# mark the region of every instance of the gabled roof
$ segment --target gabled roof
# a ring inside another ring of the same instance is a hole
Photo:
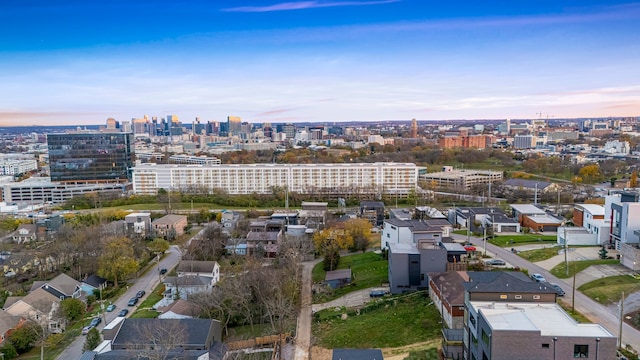
[[[37,230],[37,226],[34,224],[22,224],[16,229],[17,233],[16,234],[20,232],[20,230],[27,230],[28,232],[28,234],[35,234]]]
[[[188,316],[197,316],[197,307],[192,303],[186,300],[182,299],[178,299],[169,305],[164,307],[160,307],[157,309],[163,313],[172,312],[176,314]]]
[[[169,214],[170,215],[166,215],[161,218],[157,219],[152,222],[154,225],[161,224],[166,224],[171,225],[184,220],[187,218],[185,215],[181,215]]]
[[[327,271],[325,277],[325,281],[327,281],[343,279],[351,278],[352,274],[350,269],[343,269],[341,270]]]
[[[5,310],[11,314],[18,315],[11,310],[14,307],[20,302],[27,304],[41,313],[48,314],[51,310],[53,303],[58,303],[62,300],[43,289],[39,288],[18,300],[8,307],[5,307]]]
[[[543,283],[535,282],[528,278],[524,273],[517,271],[500,271],[496,272],[490,271],[484,272],[469,272],[471,282],[465,283],[464,286],[467,292],[494,293],[514,292],[525,293],[556,293],[555,289]]]
[[[0,310],[0,335],[4,334],[8,331],[16,327],[21,322],[21,318],[19,316],[15,316],[10,314],[3,310]]]
[[[447,272],[429,273],[428,275],[430,280],[440,292],[442,298],[452,306],[464,306],[464,285],[463,287],[464,280],[458,272],[454,271]]]
[[[95,288],[98,288],[106,282],[107,280],[95,274],[93,274],[89,276],[82,282],[84,283]]]
[[[67,296],[71,296],[76,290],[80,284],[78,281],[63,273],[52,279],[48,281],[40,282],[34,282],[31,289],[32,291],[38,288],[42,288],[47,286],[52,287],[59,292]]]
[[[182,345],[197,346],[208,346],[207,342],[210,332],[219,333],[216,327],[220,328],[220,322],[212,319],[154,319],[140,318],[136,319],[128,318],[124,320],[120,329],[113,340],[112,344],[119,347],[126,346],[143,346],[152,345],[153,336],[149,336],[148,331],[152,332],[156,329],[170,330],[175,329],[183,334],[184,338]],[[176,347],[181,346],[176,343]],[[214,339],[219,341],[221,339]]]
[[[278,237],[281,232],[279,231],[252,231],[247,234],[246,239],[249,241],[277,241]]]
[[[334,349],[333,351],[332,360],[384,360],[384,358],[381,349]]]
[[[178,272],[185,272],[208,273],[212,273],[217,265],[217,261],[206,261],[186,260],[182,260],[178,265]]]
[[[166,277],[163,281],[164,284],[168,284],[178,286],[206,286],[210,284],[213,278],[212,277],[187,275],[188,276],[184,276],[174,277],[175,276]]]

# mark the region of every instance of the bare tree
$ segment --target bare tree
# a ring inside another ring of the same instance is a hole
[[[182,345],[186,343],[187,339],[186,335],[187,329],[177,321],[169,320],[171,321],[164,321],[160,324],[156,322],[141,322],[137,324],[137,336],[136,343],[131,345],[136,356],[141,359],[160,360],[179,359],[180,355],[171,354],[172,352],[179,351]]]

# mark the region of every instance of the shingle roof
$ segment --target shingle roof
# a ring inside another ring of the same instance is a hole
[[[502,271],[494,272],[490,271],[488,272],[469,272],[471,282],[464,284],[465,289],[469,292],[483,292],[487,293],[498,292],[542,293],[556,293],[555,289],[542,283],[535,282],[528,278],[525,274],[518,271]],[[487,275],[494,273],[496,275]],[[482,280],[489,280],[487,281],[480,281]]]
[[[19,300],[29,305],[42,313],[48,314],[51,310],[52,303],[58,303],[61,301],[60,298],[53,295],[45,290],[40,288],[33,291]],[[11,306],[4,308],[11,313]],[[15,301],[13,305],[14,305],[19,301]]]
[[[171,276],[164,279],[163,283],[167,284],[171,284],[179,286],[205,286],[210,284],[212,280],[212,277],[200,276],[195,276],[191,275],[189,276],[181,276],[177,277]]]
[[[63,273],[62,273],[51,280],[46,282],[48,284],[69,297],[73,294],[80,283],[78,281]]]
[[[8,313],[3,310],[0,310],[0,335],[5,333],[9,330],[14,328],[20,323],[21,319],[19,316],[15,316]]]
[[[519,187],[529,189],[535,189],[537,184],[537,190],[542,190],[551,185],[550,182],[539,181],[535,180],[517,179],[507,179],[503,184],[507,186],[515,187]]]
[[[204,261],[186,260],[182,260],[178,266],[178,272],[187,272],[208,273],[212,273],[217,263],[216,261]]]
[[[351,274],[351,269],[345,269],[341,270],[337,270],[331,271],[326,272],[325,278],[325,282],[326,281],[351,278],[352,272]]]
[[[430,273],[428,274],[429,278],[441,293],[441,297],[445,299],[450,304],[453,306],[464,306],[464,292],[463,279],[458,272],[452,271],[446,272]]]
[[[95,288],[98,288],[107,281],[107,280],[95,274],[92,274],[84,280],[83,281],[84,283],[89,285]]]
[[[113,340],[114,347],[118,346],[137,345],[152,345],[152,340],[148,333],[156,328],[173,329],[178,329],[184,336],[183,344],[191,346],[209,346],[206,343],[211,330],[216,334],[215,326],[220,327],[220,322],[212,319],[142,319],[144,318],[134,319],[128,318],[124,320],[119,331]]]

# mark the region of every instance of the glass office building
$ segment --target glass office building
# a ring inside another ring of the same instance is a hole
[[[81,133],[47,134],[51,181],[130,181],[130,169],[133,165],[133,155],[132,151],[134,138],[132,133]]]

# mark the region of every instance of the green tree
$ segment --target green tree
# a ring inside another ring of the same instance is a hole
[[[29,351],[34,347],[36,342],[38,339],[38,335],[35,329],[33,324],[28,323],[12,331],[9,338],[13,346],[19,355]]]
[[[148,247],[151,252],[156,253],[162,253],[166,252],[169,248],[170,247],[170,243],[169,242],[165,240],[160,238],[157,238],[148,243]]]
[[[604,245],[603,245],[599,251],[599,255],[600,259],[607,259],[608,256],[608,252]]]
[[[84,315],[86,308],[85,303],[78,299],[74,298],[68,298],[61,301],[60,304],[60,310],[67,320],[74,321],[80,319]]]
[[[103,248],[103,252],[99,258],[99,265],[98,274],[114,283],[115,287],[118,287],[118,281],[126,278],[137,271],[139,265],[134,255],[134,249],[131,240],[125,237],[109,238]]]
[[[8,341],[1,347],[0,348],[0,353],[4,355],[3,359],[5,360],[9,360],[17,358],[18,354],[18,353],[13,345],[10,341]]]
[[[101,342],[102,341],[101,336],[99,332],[95,326],[88,331],[86,339],[85,342],[83,346],[83,351],[88,351],[92,350],[98,346]]]

